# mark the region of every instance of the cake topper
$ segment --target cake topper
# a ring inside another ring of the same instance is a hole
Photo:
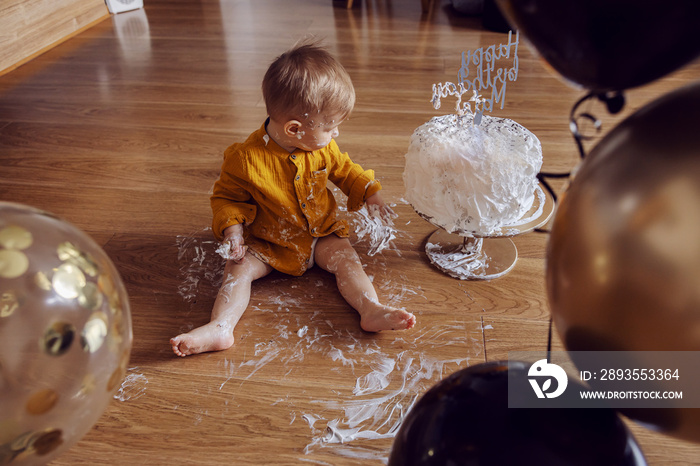
[[[500,109],[504,106],[507,81],[513,82],[517,80],[519,63],[518,56],[519,33],[517,31],[514,41],[510,30],[507,44],[494,45],[484,48],[462,52],[462,64],[458,72],[458,80],[457,84],[449,82],[433,84],[432,89],[433,93],[431,101],[436,110],[440,108],[442,98],[452,95],[457,97],[455,108],[457,114],[461,116],[470,113],[474,115],[474,124],[479,125],[484,111],[492,112],[494,103],[500,103]],[[496,60],[511,58],[511,48],[512,50],[512,66],[496,68]],[[462,95],[470,91],[474,94],[467,102],[462,103]],[[483,98],[479,93],[491,89],[490,98]],[[474,77],[469,80],[471,64],[475,67]],[[470,102],[475,102],[473,111]]]

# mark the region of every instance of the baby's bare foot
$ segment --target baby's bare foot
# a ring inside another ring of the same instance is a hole
[[[211,322],[207,324],[175,337],[170,340],[173,351],[177,355],[183,357],[190,355],[206,352],[223,350],[232,346],[234,342],[233,332],[230,326],[224,323]]]
[[[415,316],[411,313],[401,309],[397,309],[386,306],[380,306],[375,309],[363,312],[361,315],[361,326],[363,330],[370,332],[378,332],[384,330],[404,330],[412,328],[416,322]]]

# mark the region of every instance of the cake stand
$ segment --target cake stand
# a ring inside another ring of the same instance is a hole
[[[448,232],[445,227],[435,222],[433,218],[414,209],[422,217],[439,228],[429,236],[425,249],[431,263],[449,276],[463,280],[489,280],[503,276],[514,267],[518,257],[517,249],[510,237],[530,232],[546,224],[554,213],[555,201],[550,192],[537,185],[535,192],[535,198],[532,207],[520,220],[512,224],[501,226],[488,233],[469,231],[456,231]]]

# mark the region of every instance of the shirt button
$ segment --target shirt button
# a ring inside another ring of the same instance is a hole
[[[297,181],[301,178],[300,177],[298,174],[295,178],[296,182]]]
[[[304,210],[306,208],[306,204],[304,203],[302,203],[301,206]]]
[[[296,159],[296,155],[294,154],[292,154],[291,157],[292,160],[295,160]]]

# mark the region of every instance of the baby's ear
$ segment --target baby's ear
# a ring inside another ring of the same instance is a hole
[[[285,123],[283,127],[285,135],[289,137],[293,137],[296,138],[301,130],[302,126],[301,122],[297,120],[290,120]]]

